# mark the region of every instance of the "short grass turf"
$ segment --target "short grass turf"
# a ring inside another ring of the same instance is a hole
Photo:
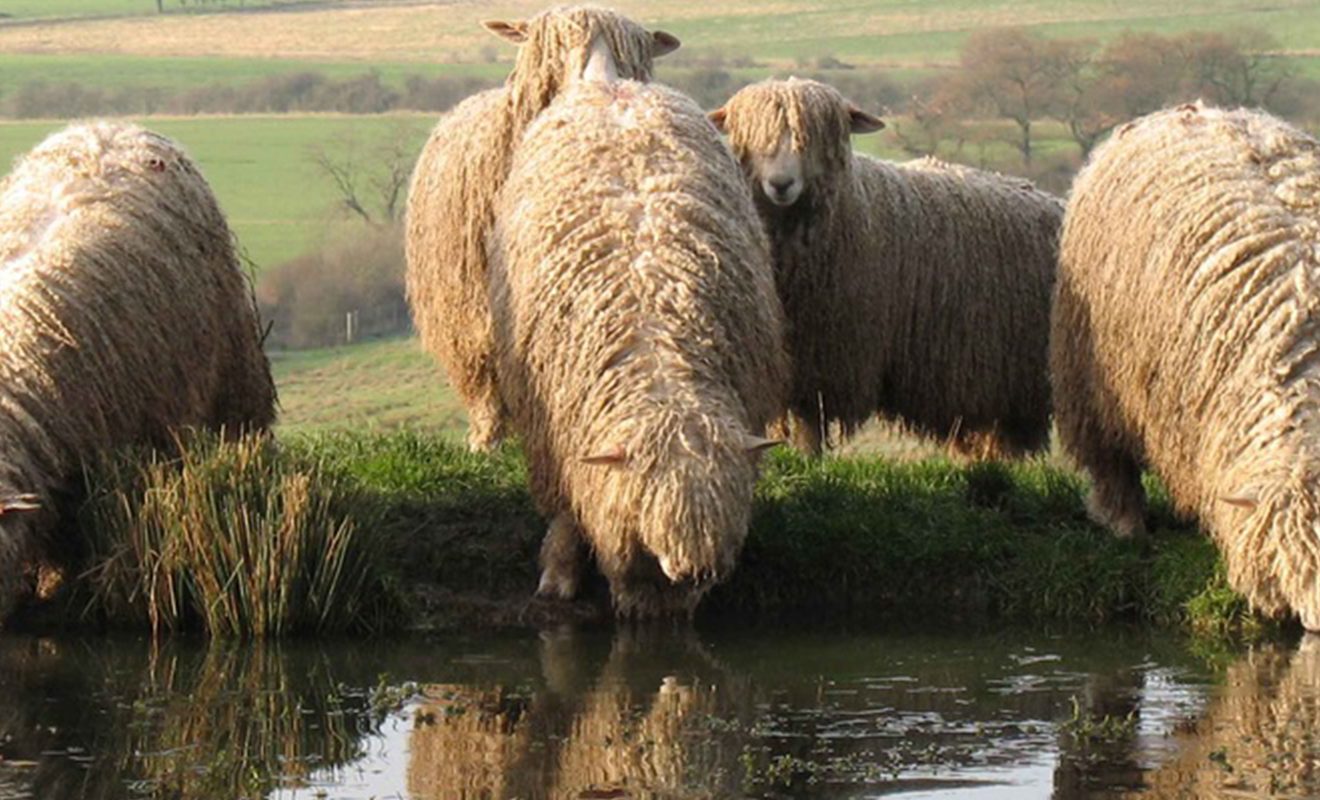
[[[461,441],[466,432],[466,417],[461,402],[448,386],[441,369],[414,337],[374,341],[345,347],[271,353],[270,358],[279,393],[280,411],[278,424],[281,435],[341,431],[413,429],[454,441]]]

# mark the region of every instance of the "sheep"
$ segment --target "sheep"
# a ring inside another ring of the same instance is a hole
[[[50,549],[56,497],[69,489],[83,463],[108,450],[129,445],[170,446],[178,426],[202,426],[230,432],[267,429],[275,417],[275,394],[249,286],[237,260],[230,230],[206,182],[189,157],[170,140],[129,123],[96,122],[71,126],[51,136],[19,160],[0,186],[0,436],[0,621],[33,589],[26,571]]]
[[[1019,455],[1042,448],[1048,441],[1050,400],[1046,361],[1049,305],[1062,203],[1025,181],[927,159],[898,165],[851,152],[849,135],[881,130],[884,122],[854,106],[831,87],[811,80],[769,80],[744,88],[709,116],[728,135],[770,236],[778,290],[785,309],[793,373],[789,404],[795,445],[818,455],[826,431],[835,422],[847,437],[877,411],[924,435],[946,437],[964,454]]]
[[[487,300],[486,244],[496,199],[506,179],[515,146],[530,123],[557,96],[567,76],[582,70],[588,42],[600,34],[610,43],[621,77],[650,80],[654,58],[676,50],[680,41],[663,31],[650,32],[610,10],[589,7],[556,7],[523,22],[485,22],[491,32],[519,46],[517,62],[505,85],[470,97],[442,118],[431,134],[413,171],[406,209],[406,290],[423,346],[439,360],[469,413],[469,446],[476,451],[490,450],[503,438],[506,414],[500,405],[492,361],[491,318]]]
[[[582,538],[589,542],[621,616],[691,613],[704,591],[731,570],[748,528],[758,451],[772,443],[760,437],[766,422],[782,412],[788,372],[782,337],[782,312],[774,288],[766,239],[732,156],[695,104],[674,90],[627,80],[608,80],[614,69],[592,70],[587,75],[603,74],[606,80],[581,80],[536,119],[518,152],[499,203],[490,248],[490,279],[498,385],[528,455],[533,496],[551,522],[541,554],[543,596],[571,598],[579,583]]]
[[[1298,613],[1307,629],[1320,630],[1320,538],[1320,497],[1315,482],[1320,473],[1320,299],[1316,244],[1320,239],[1320,213],[1316,209],[1320,164],[1316,140],[1266,113],[1191,104],[1154,113],[1125,125],[1096,150],[1076,180],[1062,234],[1059,279],[1054,301],[1050,361],[1060,444],[1092,478],[1088,504],[1092,517],[1125,538],[1144,532],[1145,497],[1140,469],[1151,467],[1162,480],[1177,511],[1199,519],[1224,553],[1230,583],[1264,614]]]

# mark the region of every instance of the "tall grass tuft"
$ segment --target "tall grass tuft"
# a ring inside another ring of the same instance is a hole
[[[377,629],[393,617],[394,594],[382,576],[379,539],[370,534],[376,513],[371,503],[357,502],[349,484],[317,461],[285,453],[268,437],[250,436],[233,441],[199,433],[180,440],[176,457],[138,451],[117,454],[88,470],[88,497],[80,526],[89,540],[89,568],[84,577],[85,615],[99,616],[111,624],[147,625],[154,635],[199,627],[213,637],[274,637],[293,633]]]

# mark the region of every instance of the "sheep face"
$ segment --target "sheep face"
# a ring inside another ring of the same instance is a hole
[[[610,582],[620,585],[672,584],[698,590],[711,584],[731,570],[747,531],[759,454],[777,442],[749,435],[744,426],[726,417],[670,408],[656,408],[653,420],[638,420],[624,443],[582,460],[598,469],[581,513]]]
[[[792,134],[785,129],[775,150],[768,154],[749,152],[743,165],[748,177],[762,193],[765,199],[777,206],[786,207],[797,201],[804,187],[803,164],[803,154],[794,148]]]
[[[729,135],[729,143],[761,205],[766,201],[774,208],[787,208],[837,180],[849,169],[851,155],[850,136],[883,129],[883,122],[849,102],[831,87],[814,81],[791,79],[787,81],[764,81],[741,90],[725,106],[710,113],[709,117],[716,128]]]

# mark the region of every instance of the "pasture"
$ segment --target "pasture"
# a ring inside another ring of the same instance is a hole
[[[1278,37],[1285,51],[1311,55],[1320,29],[1320,9],[1306,0],[1283,0],[1265,7],[1249,0],[1213,0],[1189,6],[1174,0],[1033,0],[1026,2],[953,0],[916,5],[898,0],[856,0],[840,4],[823,0],[694,4],[677,0],[617,0],[614,7],[683,37],[690,47],[769,60],[788,67],[796,58],[831,54],[869,64],[912,67],[950,63],[963,40],[973,29],[1018,24],[1051,35],[1107,37],[1129,29],[1168,33],[1194,29],[1262,28]],[[226,12],[156,15],[151,0],[94,3],[89,0],[28,1],[10,4],[14,20],[51,20],[50,24],[0,25],[0,51],[35,53],[115,53],[149,57],[202,56],[225,58],[285,58],[377,62],[471,62],[486,59],[493,41],[476,25],[481,19],[525,17],[546,5],[534,0],[482,3],[424,3],[381,0],[365,3],[331,2],[291,4],[289,9],[257,13],[225,5]]]
[[[316,244],[327,226],[342,218],[335,208],[336,196],[331,179],[314,168],[309,159],[312,148],[320,146],[333,151],[356,146],[365,152],[402,131],[420,148],[430,124],[430,118],[419,115],[360,116],[327,115],[250,116],[139,119],[145,125],[178,141],[198,162],[216,194],[242,246],[258,271],[300,254]],[[47,135],[67,124],[63,121],[0,122],[0,163],[7,165]]]

